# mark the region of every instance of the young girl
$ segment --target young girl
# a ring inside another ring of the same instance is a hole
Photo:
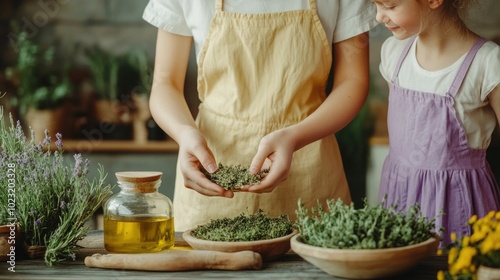
[[[401,211],[418,202],[429,219],[437,216],[437,226],[444,228],[442,245],[450,244],[450,234],[464,235],[471,234],[466,222],[473,215],[483,216],[490,211],[500,209],[500,198],[498,186],[485,158],[486,149],[490,143],[492,133],[500,118],[500,47],[494,43],[486,41],[468,29],[462,18],[470,0],[373,0],[377,7],[377,20],[385,25],[394,35],[383,44],[380,71],[390,85],[388,121],[390,150],[383,167],[379,199],[387,195],[386,205],[397,204]]]
[[[334,133],[346,125],[358,112],[365,100],[368,88],[368,38],[366,32],[375,25],[375,8],[369,1],[311,0],[150,0],[144,14],[144,19],[159,28],[158,32],[154,79],[150,101],[150,107],[155,120],[179,145],[178,163],[174,201],[176,230],[182,231],[217,218],[230,217],[262,209],[274,216],[286,214],[293,220],[298,198],[310,207],[327,199],[340,198],[349,204],[350,195]],[[256,173],[263,168],[270,168],[268,175],[258,184],[238,193],[227,191],[207,179],[200,170],[201,166],[210,172],[215,171],[219,162],[225,165],[249,165],[251,172]],[[195,121],[188,109],[183,93],[184,81],[192,40],[195,47],[198,66],[198,91],[201,104]],[[333,62],[334,88],[326,98],[325,86]]]

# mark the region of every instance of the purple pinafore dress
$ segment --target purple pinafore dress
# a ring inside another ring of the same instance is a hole
[[[417,202],[428,219],[436,218],[436,228],[444,228],[442,246],[450,243],[450,234],[454,232],[459,236],[467,235],[471,233],[467,222],[472,215],[485,216],[490,210],[500,210],[500,196],[497,183],[486,160],[486,150],[469,148],[466,133],[454,109],[454,99],[478,50],[484,43],[485,39],[479,39],[466,56],[448,92],[444,96],[432,93],[422,92],[400,87],[398,83],[398,75],[402,64],[414,40],[407,44],[400,57],[392,79],[389,97],[388,124],[390,146],[389,153],[383,165],[379,196],[380,201],[387,195],[385,206],[396,205],[397,211],[404,211]]]

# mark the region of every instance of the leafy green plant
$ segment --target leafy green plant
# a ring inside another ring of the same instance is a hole
[[[255,214],[246,215],[243,213],[233,218],[224,218],[212,220],[207,224],[197,226],[192,232],[193,236],[200,239],[215,241],[251,241],[271,239],[281,237],[292,233],[293,229],[293,223],[284,215],[276,217],[270,217],[268,213],[264,213],[260,208]]]
[[[84,160],[80,154],[74,154],[75,164],[71,166],[64,162],[62,136],[56,133],[55,150],[51,150],[52,145],[50,137],[46,137],[40,142],[36,143],[32,136],[29,142],[23,131],[19,121],[15,122],[10,116],[10,125],[7,125],[3,113],[3,107],[0,107],[0,142],[1,146],[0,159],[0,224],[18,223],[24,235],[26,244],[46,247],[44,258],[48,266],[74,256],[77,241],[84,237],[88,229],[86,223],[107,197],[112,194],[112,186],[103,184],[106,177],[102,166],[99,166],[99,178],[87,178],[90,165],[90,160]]]
[[[17,60],[15,65],[6,69],[6,76],[17,88],[17,95],[13,95],[9,100],[14,107],[18,107],[21,115],[25,115],[27,108],[44,109],[52,109],[62,106],[72,93],[72,89],[71,84],[67,75],[68,65],[60,65],[55,63],[55,48],[51,47],[44,49],[39,45],[28,38],[28,35],[24,32],[20,32],[16,39],[16,43],[18,50]]]
[[[118,100],[118,73],[121,61],[119,56],[107,52],[98,46],[94,46],[86,50],[87,60],[87,64],[93,76],[93,83],[96,89],[99,98],[106,100]]]
[[[152,80],[152,76],[149,70],[148,65],[149,61],[145,52],[138,50],[130,51],[122,55],[111,53],[96,45],[86,49],[87,65],[92,75],[97,97],[104,100],[119,100],[121,96],[126,94],[140,87],[140,93],[145,94],[149,94]]]
[[[309,211],[299,200],[296,212],[297,218],[296,224],[301,238],[306,244],[319,247],[339,249],[376,249],[400,247],[419,243],[435,236],[435,219],[429,220],[422,214],[419,206],[415,205],[409,208],[407,212],[395,212],[395,206],[387,208],[381,203],[370,207],[366,202],[363,208],[355,209],[353,204],[348,205],[339,200],[327,200],[327,211],[323,210],[323,206],[319,202],[317,208],[313,208]]]

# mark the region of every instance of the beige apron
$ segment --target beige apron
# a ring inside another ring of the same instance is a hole
[[[332,61],[331,50],[325,33],[319,19],[315,0],[310,0],[309,9],[265,14],[246,14],[223,11],[223,0],[216,0],[216,11],[199,57],[198,90],[201,103],[196,121],[217,161],[225,165],[249,165],[256,152],[260,139],[270,132],[299,122],[315,111],[326,98],[325,87]],[[316,206],[316,200],[323,202],[327,199],[342,198],[344,202],[350,203],[351,199],[335,137],[332,135],[309,145],[295,152],[288,179],[275,188],[272,193],[260,194],[237,192],[233,199],[205,196],[184,187],[182,175],[177,165],[176,187],[174,195],[174,213],[176,231],[183,231],[217,218],[237,216],[242,213],[253,213],[260,208],[274,216],[285,214],[294,219],[299,197],[307,207]]]

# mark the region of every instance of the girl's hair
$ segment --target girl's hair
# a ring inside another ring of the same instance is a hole
[[[440,8],[440,24],[446,25],[450,29],[457,29],[465,33],[469,32],[468,28],[470,24],[471,15],[473,8],[480,1],[474,0],[444,0]],[[429,0],[416,0],[421,4]]]
[[[442,8],[443,16],[446,17],[450,18],[458,16],[462,21],[467,22],[469,21],[470,11],[471,13],[471,8],[476,1],[474,0],[443,0]]]

